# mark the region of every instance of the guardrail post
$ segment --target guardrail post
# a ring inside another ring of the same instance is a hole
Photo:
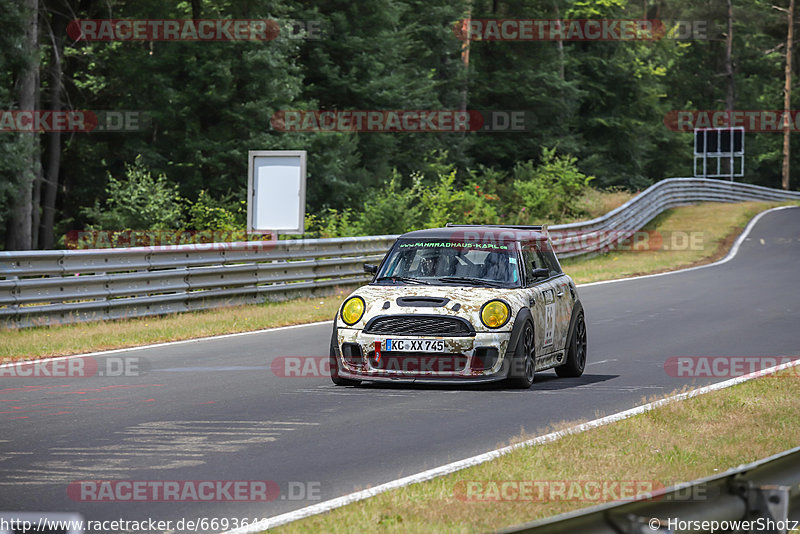
[[[753,520],[760,519],[771,520],[777,525],[787,526],[790,498],[790,487],[783,485],[758,485],[746,480],[737,480],[734,484],[737,492],[745,501],[747,505],[748,518]],[[766,530],[763,532],[773,532],[779,534],[787,534],[787,528]]]

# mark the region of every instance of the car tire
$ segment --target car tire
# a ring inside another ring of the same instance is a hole
[[[555,368],[556,374],[560,377],[580,377],[583,373],[586,365],[587,349],[587,337],[586,328],[583,311],[580,311],[575,323],[573,331],[568,347],[566,362],[562,365]]]
[[[518,339],[507,381],[509,387],[520,389],[528,389],[533,384],[535,375],[535,357],[534,332],[532,323],[528,320],[526,320]],[[523,362],[521,366],[519,362]]]
[[[336,321],[334,321],[334,328],[331,340],[329,362],[330,372],[330,376],[333,383],[338,386],[356,386],[360,385],[361,381],[339,377],[339,368],[338,363],[339,359],[337,353],[337,342]]]

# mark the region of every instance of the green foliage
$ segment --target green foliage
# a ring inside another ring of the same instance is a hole
[[[363,210],[359,217],[359,224],[365,235],[372,235],[393,234],[405,232],[409,225],[421,224],[423,209],[420,205],[420,199],[422,188],[422,182],[421,175],[417,173],[412,174],[411,179],[412,183],[411,187],[402,187],[400,174],[394,169],[391,179],[381,188],[377,189],[365,201]]]
[[[318,215],[312,214],[307,214],[305,220],[305,226],[306,234],[302,237],[311,238],[351,237],[363,235],[361,228],[360,219],[353,220],[354,215],[352,209],[347,209],[340,211],[333,208],[329,208],[323,213]]]
[[[475,185],[457,189],[454,186],[456,173],[454,169],[447,173],[440,173],[438,182],[431,187],[422,190],[421,204],[426,215],[423,227],[441,227],[448,223],[465,224],[487,224],[483,221],[497,222],[497,212],[493,203],[497,198],[480,192],[480,185]]]
[[[430,185],[426,185],[422,173],[413,173],[410,177],[411,187],[401,187],[401,177],[396,170],[384,186],[371,190],[361,212],[351,208],[341,211],[330,209],[316,215],[308,215],[306,219],[306,237],[328,237],[362,235],[396,234],[423,228],[442,227],[448,223],[467,224],[535,224],[545,222],[557,222],[566,217],[575,217],[584,214],[579,202],[593,178],[579,171],[576,157],[557,154],[555,149],[544,148],[539,165],[532,161],[521,162],[515,167],[511,181],[503,172],[482,166],[470,172],[468,181],[459,186],[456,170],[453,165],[444,165],[438,155],[427,158],[427,175],[432,176]]]
[[[576,217],[582,214],[577,202],[594,177],[587,176],[578,170],[576,157],[568,155],[557,155],[555,149],[543,148],[541,162],[536,168],[531,161],[518,163],[514,169],[513,191],[520,207],[516,214],[515,224],[533,224],[544,220],[558,222],[567,217]]]
[[[182,223],[182,199],[179,194],[177,185],[170,182],[164,173],[154,177],[142,161],[141,156],[137,156],[133,164],[126,164],[125,179],[116,179],[109,172],[106,192],[108,196],[104,207],[96,200],[93,207],[82,210],[84,216],[90,220],[92,228],[107,230],[163,230],[180,228]]]
[[[188,228],[195,230],[244,230],[246,226],[246,201],[232,200],[230,194],[220,200],[214,200],[206,190],[201,190],[196,201],[188,205]]]

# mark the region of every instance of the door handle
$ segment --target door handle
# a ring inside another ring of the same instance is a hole
[[[564,295],[564,291],[562,290],[558,292],[557,291],[557,295],[559,298],[563,296]]]

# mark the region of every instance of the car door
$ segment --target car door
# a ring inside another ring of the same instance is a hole
[[[553,350],[558,351],[566,349],[567,338],[572,311],[575,300],[575,294],[570,284],[570,280],[563,272],[553,251],[551,243],[548,241],[537,244],[536,249],[541,262],[549,271],[551,283],[554,290],[555,302],[555,321],[553,325]]]
[[[555,350],[555,329],[557,320],[556,289],[550,278],[535,278],[531,275],[535,269],[545,268],[541,255],[537,251],[536,243],[522,243],[521,249],[525,275],[525,286],[528,293],[530,308],[534,322],[534,334],[537,360]]]

